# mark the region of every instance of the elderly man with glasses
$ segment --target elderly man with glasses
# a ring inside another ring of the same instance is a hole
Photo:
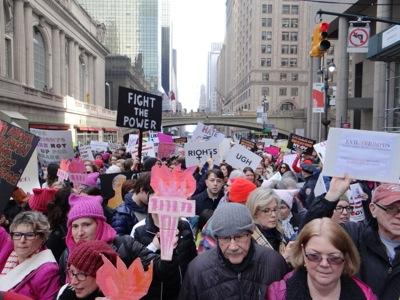
[[[384,300],[398,300],[400,296],[400,184],[381,184],[372,192],[372,200],[369,206],[373,219],[369,221],[359,222],[347,222],[342,225],[351,236],[360,253],[361,259],[361,267],[359,273],[360,279],[370,286],[379,299]],[[313,219],[323,217],[330,217],[333,213],[341,196],[348,190],[351,180],[348,178],[333,178],[330,185],[329,191],[317,201],[307,214],[305,223]]]
[[[250,212],[246,206],[236,203],[223,203],[216,210],[210,221],[212,231],[217,241],[217,247],[201,254],[190,263],[180,293],[179,299],[263,299],[268,285],[274,281],[282,278],[289,270],[282,256],[271,249],[257,245],[251,237],[254,230],[254,224],[251,217]]]

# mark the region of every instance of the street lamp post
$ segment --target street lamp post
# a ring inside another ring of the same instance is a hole
[[[109,83],[107,82],[105,82],[105,84],[107,88],[107,95],[108,93],[107,97],[106,108],[111,109],[111,95],[110,88],[111,88]]]
[[[264,93],[262,102],[263,110],[263,130],[264,130],[266,126],[267,114],[267,113],[269,109],[269,102],[266,95]]]
[[[325,140],[329,139],[328,138],[328,134],[329,126],[331,122],[329,119],[329,112],[330,102],[329,104],[330,97],[328,93],[329,93],[329,73],[333,73],[336,69],[336,67],[334,63],[333,62],[329,64],[328,68],[323,68],[324,84],[325,97],[324,114],[324,119],[321,121],[325,128]]]

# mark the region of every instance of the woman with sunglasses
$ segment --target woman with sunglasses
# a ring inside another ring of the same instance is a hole
[[[45,243],[50,233],[50,226],[46,217],[40,212],[29,211],[18,214],[14,219],[10,227],[10,235],[5,231],[3,227],[0,227],[0,291],[12,291],[29,297],[35,300],[53,300],[59,288],[59,270],[58,265],[51,251],[45,247]]]
[[[295,270],[287,274],[283,280],[272,283],[268,289],[266,299],[272,300],[331,299],[373,300],[377,299],[369,287],[354,276],[358,272],[360,265],[360,258],[357,250],[351,239],[342,227],[328,218],[314,219],[303,228],[293,246],[290,261]]]

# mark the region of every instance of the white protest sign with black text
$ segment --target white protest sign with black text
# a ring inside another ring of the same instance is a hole
[[[191,140],[192,143],[198,141],[209,141],[216,142],[220,143],[226,137],[221,133],[219,132],[210,125],[206,125],[202,123],[198,123],[196,128],[194,132],[193,133]]]
[[[230,164],[233,167],[238,169],[242,169],[246,167],[250,167],[254,170],[257,168],[260,163],[262,159],[261,157],[254,153],[248,150],[243,146],[237,144],[232,147],[229,152],[226,158],[226,163]]]
[[[81,160],[88,160],[93,161],[94,159],[92,151],[91,145],[82,145],[84,146],[79,146],[79,151]]]
[[[162,107],[162,97],[160,96],[131,89],[120,87],[118,101],[117,120],[116,125],[120,127],[135,128],[144,131],[152,130],[155,131],[161,131]]]
[[[26,192],[32,193],[33,188],[40,188],[40,185],[38,175],[38,167],[37,150],[35,149],[18,183],[18,187],[19,187]]]
[[[322,163],[324,163],[326,152],[327,141],[323,141],[323,142],[316,144],[313,145],[314,149],[316,152]]]
[[[100,141],[96,141],[92,140],[90,143],[91,149],[92,151],[97,152],[103,152],[107,151],[108,147],[109,146],[107,142]]]
[[[135,146],[137,143],[137,141],[139,137],[137,134],[129,134],[129,137],[127,146],[126,151],[128,152],[132,152],[134,150]]]
[[[156,155],[153,142],[147,142],[142,144],[142,162],[145,157],[156,157]],[[138,156],[138,145],[135,145],[134,150],[132,153],[132,157]]]
[[[222,162],[219,153],[219,142],[214,142],[208,141],[210,142],[192,143],[188,143],[184,145],[185,153],[185,157],[186,167],[196,166],[200,165],[204,165],[208,158],[212,158],[214,164],[218,165]]]

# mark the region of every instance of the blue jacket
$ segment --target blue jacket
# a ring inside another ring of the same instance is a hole
[[[124,198],[124,202],[115,209],[112,220],[112,227],[116,230],[117,234],[122,235],[126,234],[130,235],[132,229],[135,224],[139,222],[134,212],[142,213],[143,214],[147,214],[147,207],[141,207],[136,204],[132,199],[132,193],[127,193]]]

